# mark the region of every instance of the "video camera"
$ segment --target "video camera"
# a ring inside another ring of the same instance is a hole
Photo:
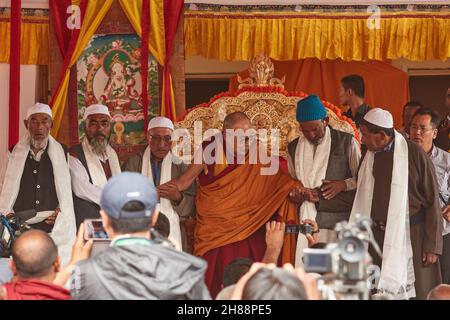
[[[11,248],[14,240],[27,230],[32,228],[24,222],[36,216],[36,210],[32,209],[28,210],[6,215],[6,216],[0,213],[0,257],[9,257]]]
[[[367,242],[371,244],[381,257],[381,253],[372,233],[371,227],[372,221],[368,218],[357,218],[355,223],[343,222],[336,224],[335,230],[338,234],[338,242],[329,244],[323,249],[304,248],[304,263],[305,271],[319,273],[323,275],[319,280],[318,286],[322,292],[323,298],[328,299],[336,299],[335,293],[343,300],[368,300],[370,295],[369,275],[373,272],[372,260],[366,249]]]

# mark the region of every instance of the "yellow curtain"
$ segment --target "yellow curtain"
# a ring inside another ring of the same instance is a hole
[[[47,17],[22,17],[21,30],[21,44],[20,63],[26,65],[47,65],[49,62],[49,21]],[[0,19],[0,37],[1,41],[0,52],[0,63],[9,63],[10,53],[10,27],[9,16],[2,16]]]
[[[367,23],[369,16],[365,13],[231,13],[196,12],[185,12],[184,26],[185,56],[200,55],[221,60],[250,60],[259,53],[264,53],[277,60],[295,60],[307,58],[330,59],[340,58],[347,61],[382,60],[404,58],[419,61],[435,59],[444,60],[450,57],[450,14],[437,12],[427,13],[409,12],[381,13],[380,28],[369,29]]]
[[[150,0],[150,27],[149,46],[149,50],[156,59],[160,65],[164,66],[165,54],[165,41],[164,12],[163,1],[159,0]],[[141,23],[142,0],[118,0],[135,31],[141,37],[142,32]]]
[[[169,88],[170,92],[171,106],[171,110],[174,120],[176,119],[175,97],[173,87],[172,77],[171,77],[170,73],[168,74],[170,87]],[[167,74],[163,74],[162,89],[161,102],[161,106],[166,106],[167,102],[166,101],[165,95],[164,93],[166,89],[166,81],[165,83],[164,78]],[[163,107],[161,109],[161,116],[165,117],[166,115],[167,117],[166,109],[167,108]]]
[[[64,79],[62,84],[59,88],[53,104],[52,110],[54,122],[54,126],[52,130],[52,135],[56,137],[59,130],[65,106],[67,102],[67,97],[70,74],[70,69],[76,62],[80,56],[113,3],[115,0],[105,0],[103,1],[89,1],[81,28],[77,44],[71,59],[69,67],[66,71]]]
[[[160,0],[150,0],[150,24],[149,49],[152,54],[161,66],[168,68],[165,64],[166,55],[165,54],[165,36],[164,13],[164,1]],[[142,32],[141,24],[142,0],[118,0],[133,27],[138,35],[141,36]],[[174,93],[173,90],[172,79],[170,73],[163,72],[161,103],[161,116],[166,116],[166,107],[167,103],[164,92],[167,90],[166,77],[169,77],[169,81],[170,87],[167,89],[170,90],[171,108],[172,114],[176,117]]]

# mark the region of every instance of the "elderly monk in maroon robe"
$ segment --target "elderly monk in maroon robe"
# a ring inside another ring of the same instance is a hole
[[[229,262],[239,257],[247,257],[255,261],[261,261],[266,248],[264,226],[267,221],[274,218],[290,223],[298,223],[295,204],[289,201],[289,193],[299,184],[286,173],[281,170],[277,170],[271,175],[261,174],[261,169],[269,167],[259,163],[249,164],[249,139],[246,139],[244,151],[234,148],[232,156],[235,160],[241,156],[245,156],[245,163],[237,165],[233,160],[233,164],[221,163],[229,149],[223,147],[230,144],[231,138],[225,135],[225,144],[217,143],[218,147],[211,154],[216,160],[210,165],[204,158],[211,146],[219,140],[216,135],[211,141],[203,143],[203,164],[192,164],[186,172],[177,179],[170,182],[176,184],[180,191],[185,190],[198,176],[199,180],[199,187],[196,199],[196,204],[198,216],[195,233],[195,254],[207,260],[208,268],[206,275],[206,282],[213,298],[219,292],[224,268]],[[241,129],[245,131],[251,128],[251,122],[243,112],[236,112],[227,116],[224,121],[224,130],[230,129],[235,131]],[[288,262],[294,263],[295,255],[296,235],[287,235],[285,240],[280,259],[282,263]]]

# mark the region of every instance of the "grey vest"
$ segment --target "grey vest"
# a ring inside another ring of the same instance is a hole
[[[352,177],[348,159],[348,151],[351,147],[353,135],[334,129],[329,126],[331,137],[331,146],[325,180],[344,180]],[[326,200],[320,195],[320,201],[316,203],[317,213],[316,220],[320,228],[327,229],[333,229],[336,223],[344,220],[348,220],[353,203],[356,191],[352,190],[350,191],[343,191],[331,200]],[[288,152],[293,161],[297,161],[295,158],[295,152],[299,138],[288,144]]]
[[[75,193],[72,193],[73,197],[74,208],[76,221],[76,225],[77,229],[82,222],[86,219],[100,219],[100,215],[99,212],[100,208],[97,204],[80,198],[75,195]],[[81,144],[73,146],[70,150],[70,154],[80,160],[80,161],[85,168],[89,176],[89,180],[92,184],[92,179],[87,165],[87,161],[83,150]]]

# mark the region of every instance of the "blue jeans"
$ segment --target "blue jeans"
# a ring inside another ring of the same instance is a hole
[[[10,281],[13,275],[9,267],[9,258],[0,258],[0,284],[2,284]]]

